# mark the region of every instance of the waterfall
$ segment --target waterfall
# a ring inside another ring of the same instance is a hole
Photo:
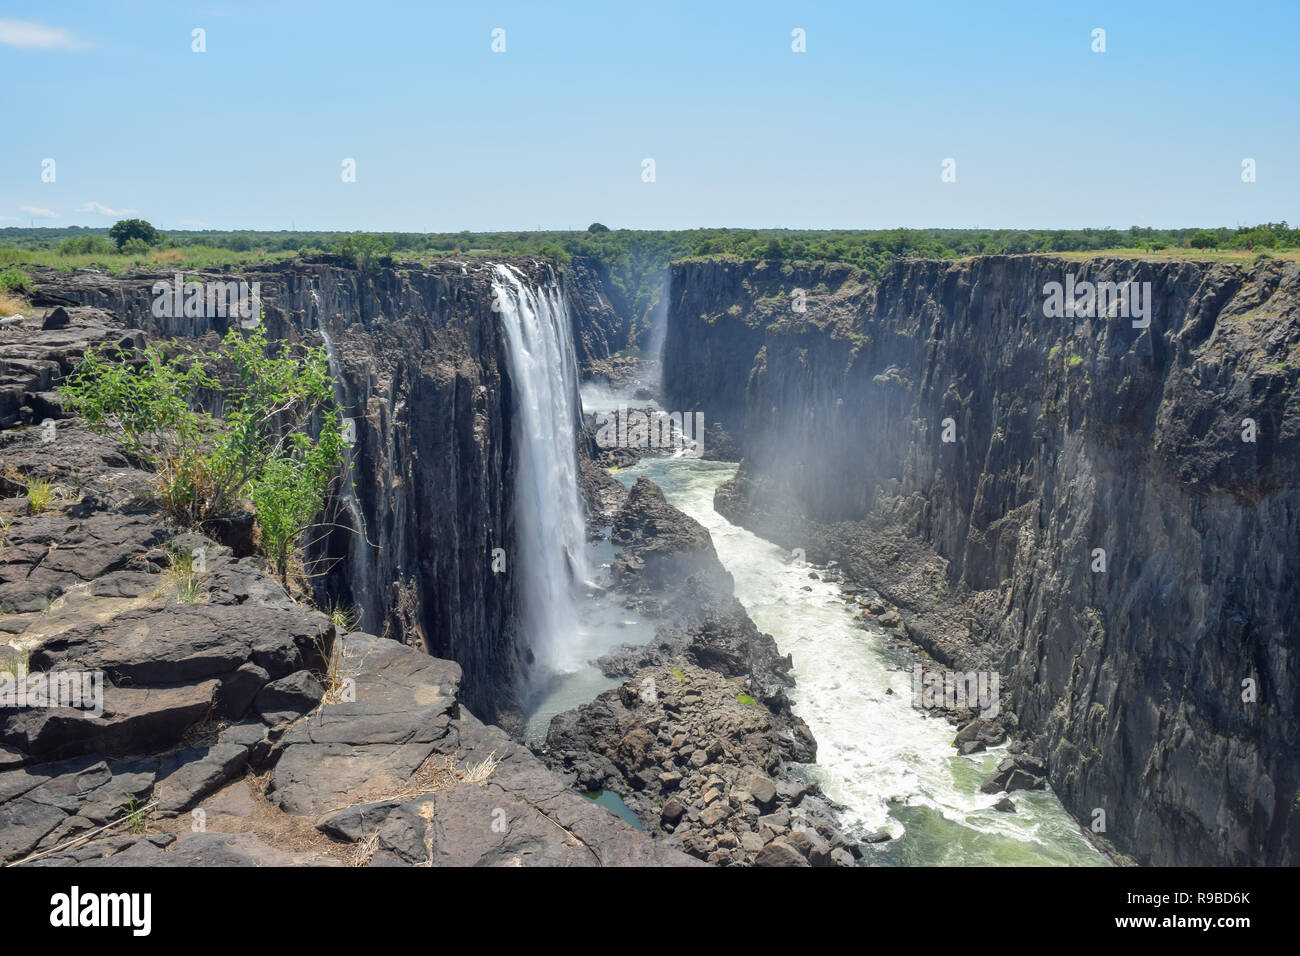
[[[662,388],[664,349],[666,340],[667,324],[667,316],[670,302],[671,284],[671,270],[665,270],[660,282],[659,294],[648,315],[650,334],[647,349],[650,358],[655,364],[656,381],[647,383],[660,392]]]
[[[343,445],[344,465],[341,486],[341,497],[351,517],[355,534],[349,537],[347,564],[350,579],[348,583],[355,603],[358,619],[356,627],[361,630],[375,623],[367,620],[370,574],[370,547],[361,510],[353,484],[353,445],[357,431],[350,429],[345,433],[350,440]],[[324,345],[333,386],[334,399],[342,417],[347,415],[341,370],[335,347],[321,316],[320,296],[314,287],[310,292],[315,309],[315,323]]]
[[[544,674],[571,670],[583,662],[574,659],[579,627],[575,588],[589,578],[585,550],[585,531],[579,497],[576,446],[580,416],[577,385],[577,368],[569,315],[559,282],[553,275],[536,290],[513,267],[493,266],[494,311],[500,314],[515,405],[513,446],[518,457],[514,507],[518,550],[511,565],[520,576],[523,619],[529,645]]]

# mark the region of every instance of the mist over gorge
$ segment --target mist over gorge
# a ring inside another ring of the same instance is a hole
[[[721,379],[709,358],[728,356],[719,404],[743,439],[741,473],[718,493],[717,508],[732,520],[820,561],[835,560],[900,607],[908,634],[941,660],[963,670],[991,666],[1008,678],[1011,706],[1049,764],[1052,784],[1079,819],[1103,808],[1112,839],[1147,863],[1289,862],[1294,829],[1296,675],[1289,647],[1295,613],[1297,514],[1297,406],[1282,357],[1296,334],[1298,275],[1293,265],[1265,264],[1250,269],[1095,260],[1080,265],[1048,257],[990,257],[959,264],[917,262],[897,265],[874,288],[849,270],[778,270],[767,264],[691,263],[675,269],[664,374],[669,404],[705,402]],[[1156,308],[1149,329],[1120,317],[1049,321],[1042,289],[1065,275],[1150,283]],[[755,315],[774,286],[814,288],[804,314],[777,307]],[[1266,686],[1274,707],[1256,707],[1251,689]],[[1257,441],[1243,440],[1245,420],[1262,423]],[[945,419],[955,424],[955,441],[940,436]]]
[[[1300,133],[1300,6],[1269,0],[1239,10],[1201,0],[1131,4],[676,4],[373,4],[12,4],[0,18],[8,119],[0,162],[0,882],[22,935],[149,936],[177,947],[240,930],[253,946],[375,946],[455,918],[493,943],[543,926],[590,939],[603,917],[623,940],[647,906],[670,914],[674,939],[734,914],[715,894],[769,869],[828,869],[840,898],[797,876],[729,921],[741,932],[806,924],[805,911],[890,930],[900,946],[1046,946],[1155,929],[1193,930],[1228,946],[1289,918],[1281,871],[1300,865]]]
[[[1229,266],[994,256],[897,264],[876,280],[848,266],[707,260],[678,263],[644,318],[619,318],[594,262],[449,263],[363,272],[328,257],[246,271],[260,289],[263,326],[275,341],[326,344],[352,465],[306,555],[317,605],[355,609],[334,631],[363,630],[459,665],[462,711],[502,725],[581,791],[617,793],[658,839],[707,861],[916,862],[909,838],[967,820],[965,858],[995,863],[1029,834],[977,822],[999,790],[1014,790],[1049,859],[1102,859],[1036,791],[1056,794],[1070,813],[1099,849],[1144,863],[1288,863],[1292,858],[1295,672],[1286,646],[1295,612],[1295,402],[1279,357],[1298,338],[1295,265]],[[41,274],[38,302],[64,310],[85,334],[210,341],[242,320],[235,314],[191,322],[150,309],[152,276],[120,280]],[[1066,279],[1148,283],[1154,317],[1047,318],[1044,291]],[[877,721],[894,720],[940,763],[897,777],[903,752],[881,751],[857,766],[815,734],[866,734]],[[679,408],[709,424],[703,451],[639,440],[627,412],[650,406],[634,423],[671,419],[655,408]],[[936,665],[993,691],[994,701],[919,700],[910,669],[943,687]],[[865,654],[877,655],[840,668],[864,686],[824,690],[806,655]],[[695,715],[663,737],[661,694],[680,683]],[[751,544],[713,549],[722,527],[746,528],[779,548],[756,565]],[[769,717],[704,703],[720,675]],[[943,751],[956,746],[976,777],[946,784]],[[847,644],[805,645],[800,615]],[[622,373],[618,357],[641,340],[664,343]],[[21,386],[20,406],[58,401],[38,380]],[[739,470],[717,471],[713,441],[740,458]],[[922,795],[901,817],[890,806],[898,787]],[[703,813],[728,789],[740,795],[724,816]],[[903,710],[871,710],[876,693],[894,694]],[[1274,549],[1282,563],[1251,560],[1251,548]],[[1257,441],[1242,441],[1241,418],[1258,423]],[[585,425],[571,406],[584,377]],[[844,694],[866,694],[862,705],[826,703]],[[1252,708],[1246,685],[1276,706]],[[32,753],[67,754],[57,738]],[[745,803],[770,786],[770,803]]]

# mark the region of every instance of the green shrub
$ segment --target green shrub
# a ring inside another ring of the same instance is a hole
[[[321,348],[309,348],[296,355],[289,343],[268,347],[262,327],[248,334],[232,328],[214,352],[185,351],[171,358],[154,345],[144,349],[141,359],[129,361],[119,350],[91,350],[60,388],[70,408],[84,417],[95,431],[116,434],[126,449],[157,472],[157,497],[161,507],[180,522],[197,526],[228,513],[235,501],[246,496],[254,502],[263,545],[284,580],[289,556],[324,504],[335,470],[343,460],[339,413],[334,406],[326,356]],[[203,398],[215,399],[219,393],[222,418],[212,417],[198,406]]]
[[[59,253],[63,255],[104,255],[111,254],[115,251],[112,243],[98,235],[87,235],[68,238],[59,245]]]
[[[28,291],[31,287],[31,278],[27,273],[16,267],[12,267],[0,274],[0,289],[17,292]]]

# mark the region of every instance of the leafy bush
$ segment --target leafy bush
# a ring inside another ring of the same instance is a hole
[[[1199,230],[1192,235],[1188,240],[1188,244],[1191,248],[1200,249],[1204,249],[1217,248],[1219,244],[1218,236],[1213,232],[1206,230]]]
[[[0,274],[0,289],[8,291],[25,291],[31,288],[31,279],[27,273],[16,267],[12,267]]]
[[[1242,229],[1230,239],[1228,244],[1231,248],[1248,250],[1273,248],[1277,241],[1277,236],[1273,231],[1265,228],[1256,228],[1254,229]]]
[[[99,235],[90,235],[69,237],[59,245],[59,253],[63,255],[104,255],[113,253],[115,246]]]
[[[324,504],[334,472],[343,459],[339,412],[332,403],[332,383],[324,350],[312,347],[296,355],[288,342],[269,348],[261,326],[248,334],[232,328],[213,353],[186,350],[173,357],[150,345],[137,360],[115,349],[91,350],[60,388],[71,409],[83,416],[96,431],[116,434],[126,449],[157,472],[157,495],[160,506],[177,520],[195,526],[228,513],[234,502],[247,495],[255,505],[262,543],[283,580],[289,556]],[[199,403],[205,398],[223,408],[220,419],[203,411]]]

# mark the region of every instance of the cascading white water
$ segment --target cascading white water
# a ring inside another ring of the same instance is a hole
[[[662,371],[671,285],[671,272],[666,270],[661,280],[659,294],[649,316],[650,337],[647,348],[649,355],[656,364],[657,386],[662,386]]]
[[[736,594],[759,629],[773,635],[781,652],[793,655],[795,686],[790,693],[793,711],[806,721],[818,743],[817,763],[804,767],[832,797],[846,806],[842,823],[854,834],[884,828],[896,838],[871,850],[869,862],[893,865],[1107,865],[1051,791],[1016,791],[1017,813],[991,811],[994,798],[979,789],[1006,751],[1004,747],[966,757],[957,755],[951,744],[955,730],[945,720],[928,717],[912,706],[911,660],[886,648],[882,635],[860,630],[837,585],[809,576],[809,568],[792,564],[788,553],[727,520],[712,507],[716,487],[735,474],[735,464],[675,458],[646,458],[615,476],[630,487],[641,474],[658,483],[668,501],[701,523],[709,533],[723,566],[734,576]]]
[[[585,552],[584,524],[579,501],[576,447],[579,423],[577,368],[569,316],[562,289],[554,276],[535,289],[511,266],[493,266],[494,309],[499,312],[507,350],[515,413],[513,444],[518,456],[514,506],[519,552],[512,565],[520,575],[523,619],[530,646],[543,674],[570,671],[584,663],[576,658],[579,641],[576,586],[590,579]]]
[[[361,510],[353,484],[352,461],[352,445],[350,441],[344,444],[344,467],[340,491],[343,502],[351,517],[356,534],[348,543],[348,566],[350,573],[349,585],[354,596],[358,629],[365,629],[370,622],[366,620],[368,609],[370,547]],[[314,287],[310,292],[315,309],[315,325],[322,338],[333,383],[334,400],[342,415],[347,416],[340,364],[335,347],[322,318],[320,296]]]

